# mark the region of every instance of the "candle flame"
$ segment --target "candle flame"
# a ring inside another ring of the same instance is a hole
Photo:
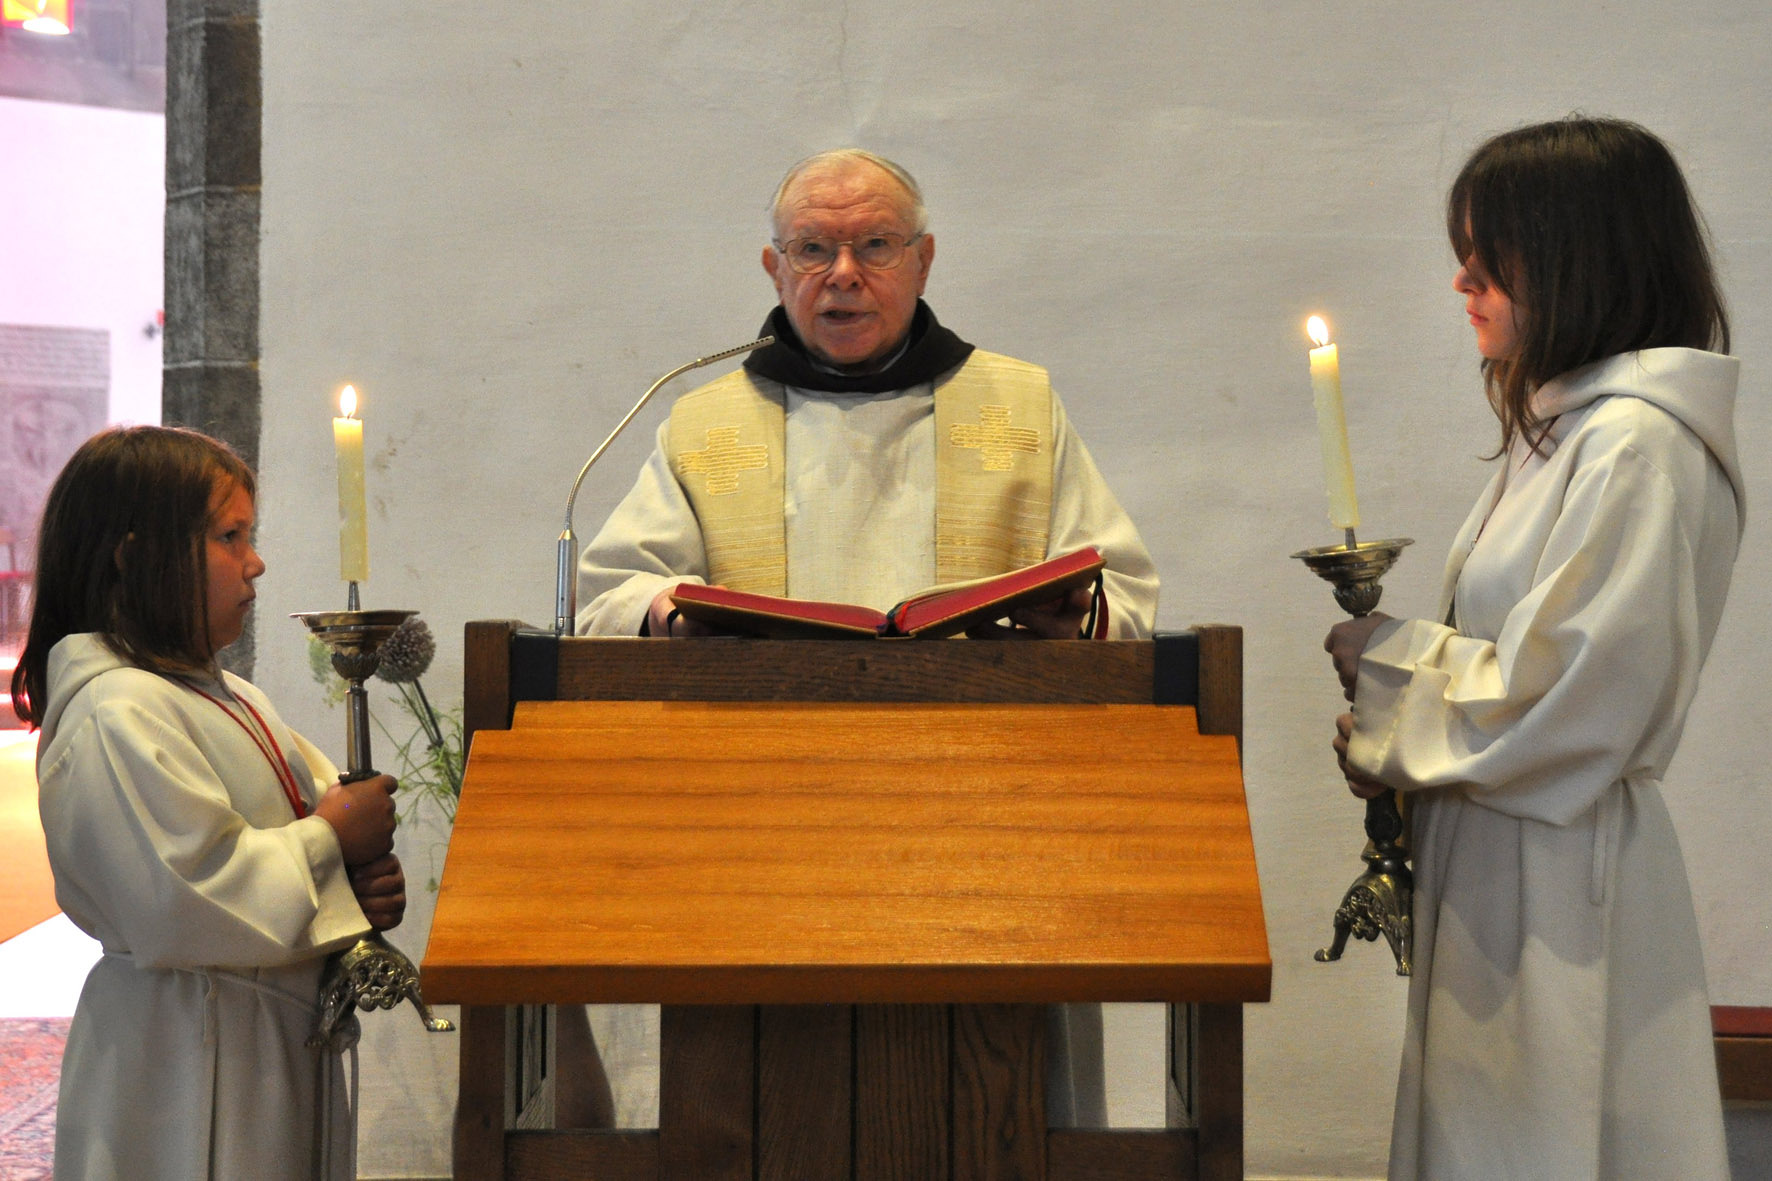
[[[358,396],[353,385],[347,384],[340,392],[339,400],[341,415],[346,418],[355,418],[358,404]]]
[[[1328,346],[1330,339],[1327,324],[1321,316],[1311,315],[1307,322],[1307,333],[1318,347]]]

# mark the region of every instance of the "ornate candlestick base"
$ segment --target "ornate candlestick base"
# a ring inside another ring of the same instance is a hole
[[[1318,949],[1313,956],[1319,963],[1340,959],[1350,934],[1360,939],[1374,941],[1383,934],[1397,963],[1396,974],[1407,977],[1412,971],[1412,906],[1413,880],[1406,850],[1397,843],[1403,829],[1402,818],[1394,792],[1387,792],[1367,801],[1365,828],[1370,841],[1361,856],[1368,868],[1351,884],[1333,918],[1334,934],[1330,947]]]
[[[405,955],[375,932],[330,958],[322,975],[320,1020],[308,1045],[342,1049],[354,1043],[358,1032],[354,1009],[391,1009],[403,998],[411,1001],[427,1030],[446,1033],[454,1029],[452,1022],[434,1015],[422,997],[417,969]],[[370,723],[365,682],[378,668],[380,645],[414,612],[405,610],[353,611],[299,613],[294,616],[327,645],[334,670],[347,682],[347,783],[375,776],[370,751]],[[356,583],[352,583],[352,602],[356,597]]]
[[[1367,868],[1348,889],[1334,916],[1334,935],[1331,945],[1314,953],[1318,962],[1339,960],[1350,935],[1371,942],[1383,934],[1397,963],[1397,975],[1411,975],[1413,880],[1406,849],[1400,843],[1404,829],[1397,793],[1387,791],[1366,802],[1365,830],[1370,841],[1361,856]],[[1337,603],[1353,617],[1362,617],[1376,608],[1383,590],[1378,582],[1412,539],[1403,538],[1302,550],[1292,555],[1330,583]]]

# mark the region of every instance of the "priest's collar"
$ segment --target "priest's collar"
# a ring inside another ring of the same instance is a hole
[[[775,343],[750,353],[742,366],[753,375],[799,389],[836,393],[879,393],[903,389],[929,382],[965,362],[975,347],[938,323],[928,305],[919,298],[906,343],[891,362],[878,372],[858,375],[838,374],[813,359],[791,326],[784,309],[778,305],[771,312],[761,332],[775,337]]]

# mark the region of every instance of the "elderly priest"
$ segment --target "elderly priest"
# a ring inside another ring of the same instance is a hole
[[[1153,625],[1159,583],[1150,555],[1072,428],[1043,368],[976,348],[940,324],[921,298],[936,250],[920,188],[903,168],[871,153],[842,148],[808,158],[788,171],[773,202],[773,238],[761,258],[780,298],[764,329],[777,343],[750,354],[740,370],[679,398],[638,481],[581,556],[578,631],[606,635],[696,635],[704,626],[673,617],[670,591],[682,581],[884,609],[928,586],[999,574],[1090,545],[1103,554],[1108,637],[1143,638]],[[1076,638],[1091,606],[1088,590],[1074,590],[1052,601],[1015,610],[1009,627],[974,628],[972,634]]]
[[[780,299],[764,329],[777,343],[750,354],[742,369],[679,398],[639,479],[581,557],[579,632],[607,635],[689,635],[708,629],[674,616],[669,592],[682,581],[884,609],[929,586],[1004,573],[1090,545],[1102,554],[1107,637],[1143,638],[1153,626],[1159,584],[1150,555],[1069,422],[1043,368],[977,349],[940,324],[921,298],[936,250],[920,188],[903,167],[868,152],[844,148],[810,157],[788,170],[772,202],[773,238],[761,257]],[[1096,1125],[1106,1122],[1099,1005],[1054,1007],[1048,1064],[1049,1114],[1054,1123]],[[1009,624],[974,627],[973,636],[1077,638],[1092,605],[1088,589],[1014,610]],[[626,1005],[610,1018],[617,1041],[633,1039],[636,1011]],[[561,1026],[569,1042],[583,1034],[576,1021]],[[586,1043],[584,1067],[598,1060]]]

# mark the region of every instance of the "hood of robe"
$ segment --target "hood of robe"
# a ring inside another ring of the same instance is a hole
[[[1745,522],[1745,483],[1739,466],[1734,427],[1734,409],[1740,366],[1738,358],[1694,349],[1671,347],[1642,350],[1609,357],[1566,373],[1544,384],[1533,394],[1533,410],[1543,421],[1577,409],[1606,396],[1630,396],[1650,402],[1676,417],[1706,445],[1728,478],[1737,504],[1738,520]]]
[[[98,633],[75,633],[64,637],[50,651],[47,666],[48,701],[40,729],[39,751],[47,750],[54,737],[59,722],[70,703],[88,683],[105,672],[132,666],[113,652]]]

